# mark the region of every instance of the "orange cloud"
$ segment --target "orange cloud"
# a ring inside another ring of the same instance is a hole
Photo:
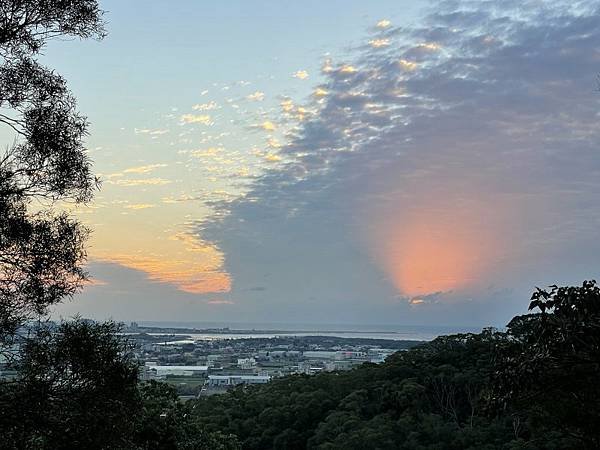
[[[170,235],[167,239],[162,239],[151,234],[153,245],[149,251],[148,237],[142,231],[135,234],[126,234],[121,238],[112,237],[112,242],[100,242],[102,248],[111,250],[99,252],[95,251],[92,257],[95,261],[110,262],[146,273],[149,280],[172,285],[181,291],[195,294],[218,293],[230,292],[231,283],[230,276],[223,268],[223,255],[215,246],[198,239],[190,233],[182,232]]]
[[[216,293],[229,292],[231,285],[229,274],[221,271],[211,265],[198,262],[194,263],[188,259],[165,259],[153,256],[133,255],[113,255],[98,259],[102,261],[114,263],[133,269],[145,272],[150,280],[157,282],[171,284],[181,291],[196,294]]]

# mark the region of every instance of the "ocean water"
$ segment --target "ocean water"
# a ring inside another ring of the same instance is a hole
[[[181,333],[189,335],[195,340],[266,338],[282,336],[312,336],[316,335],[346,338],[362,338],[400,340],[413,340],[428,341],[442,335],[471,332],[480,332],[482,328],[466,327],[421,326],[375,325],[320,324],[280,323],[254,323],[232,322],[165,322],[139,321],[138,325],[143,326],[170,328],[193,328],[204,331],[202,333]],[[209,329],[221,329],[240,330],[234,333],[205,331]]]

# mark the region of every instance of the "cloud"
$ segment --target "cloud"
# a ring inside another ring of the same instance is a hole
[[[139,174],[144,174],[149,173],[159,168],[167,167],[167,164],[152,164],[148,165],[140,166],[128,168],[123,171],[124,174],[132,173]]]
[[[280,148],[282,145],[278,139],[271,137],[270,136],[267,140],[267,145],[269,148],[276,149]]]
[[[208,147],[210,148],[192,150],[187,153],[194,158],[213,158],[224,153],[225,149],[222,147]]]
[[[212,305],[232,305],[235,303],[234,302],[230,300],[218,299],[211,299],[206,302],[206,303]]]
[[[206,111],[213,110],[218,108],[218,104],[214,101],[211,101],[206,103],[196,104],[192,106],[192,109],[196,111]],[[194,116],[188,115],[186,116],[197,117],[203,117],[201,116]],[[207,120],[210,120],[210,116],[209,119]]]
[[[210,115],[199,115],[189,114],[185,114],[180,117],[181,123],[186,124],[196,124],[196,123],[209,126],[214,124],[214,123]]]
[[[94,259],[99,262],[116,264],[145,273],[149,280],[158,283],[170,284],[182,292],[194,294],[224,293],[229,291],[230,285],[229,275],[219,269],[220,262],[212,247],[208,246],[203,247],[202,244],[196,244],[194,252],[199,253],[204,253],[209,256],[205,258],[182,257],[177,259],[170,257],[149,256],[136,254],[116,254]]]
[[[292,119],[295,121],[301,121],[305,120],[308,116],[312,115],[314,111],[302,105],[295,104],[292,100],[288,98],[284,98],[280,104],[285,119]],[[325,91],[317,89],[313,95],[317,98],[323,96]],[[274,131],[274,127],[272,130],[266,130],[269,131]]]
[[[245,197],[214,204],[216,217],[197,224],[197,233],[217,245],[225,254],[225,269],[232,274],[232,295],[247,314],[269,313],[271,318],[295,317],[302,321],[334,316],[336,320],[411,323],[499,323],[523,309],[531,286],[576,281],[596,275],[589,269],[600,265],[597,229],[600,224],[599,129],[597,125],[599,97],[593,93],[600,55],[600,2],[573,5],[567,2],[503,2],[440,2],[438,6],[412,28],[380,27],[398,43],[384,52],[365,44],[338,66],[327,60],[321,69],[325,80],[319,87],[328,93],[315,108],[315,113],[296,124],[278,152],[287,163],[273,166],[255,179]],[[269,288],[264,293],[248,290],[258,282]],[[295,109],[286,102],[282,116]]]
[[[317,87],[313,93],[313,96],[317,98],[322,98],[328,95],[329,92],[325,89],[318,87]]]
[[[304,80],[308,78],[309,76],[308,72],[305,70],[297,70],[292,76],[301,80]]]
[[[423,43],[418,45],[416,48],[422,50],[426,51],[433,52],[440,50],[441,48],[440,44],[433,42],[426,42],[428,43]]]
[[[169,133],[169,129],[141,129],[135,128],[134,131],[135,134],[147,134],[153,136],[158,136],[163,135]]]
[[[412,71],[417,69],[418,65],[417,63],[404,59],[400,59],[398,62],[400,68],[406,71]]]
[[[161,198],[161,202],[165,204],[174,204],[195,201],[199,201],[204,200],[204,198],[200,196],[191,195],[187,194],[183,194],[176,197],[170,196]]]
[[[281,161],[281,157],[279,155],[271,153],[269,153],[265,156],[265,160],[269,162],[277,162]]]
[[[160,186],[169,184],[173,181],[162,178],[146,178],[144,179],[120,179],[116,181],[110,181],[110,184],[114,184],[120,186],[132,187],[133,186]]]
[[[251,101],[263,101],[265,97],[265,96],[264,92],[258,91],[255,92],[247,96],[246,98]]]
[[[376,27],[380,29],[385,29],[391,26],[391,21],[386,19],[384,19],[377,22]]]
[[[135,210],[140,210],[153,208],[157,205],[151,204],[129,204],[124,206],[126,207],[124,208]]]
[[[344,65],[339,68],[339,72],[345,74],[349,74],[354,73],[358,71],[354,66],[346,64],[347,65]]]
[[[86,288],[70,302],[63,302],[55,307],[52,312],[53,318],[70,317],[80,314],[100,320],[137,321],[189,321],[191,316],[208,318],[209,313],[212,320],[221,321],[231,321],[232,307],[211,305],[206,301],[230,298],[226,293],[212,292],[203,293],[182,291],[175,284],[149,281],[147,272],[124,266],[115,262],[91,259],[86,269],[96,278],[111,281],[105,284]],[[166,306],[165,299],[169,300]]]
[[[248,290],[253,291],[259,292],[266,291],[266,288],[263,286],[257,286],[249,288],[248,289]]]
[[[272,122],[268,120],[265,121],[259,124],[255,125],[255,128],[259,128],[266,131],[275,131],[277,128],[277,126]]]
[[[90,278],[89,278],[85,281],[84,285],[86,289],[91,288],[97,287],[106,286],[109,284],[107,281],[92,277]]]

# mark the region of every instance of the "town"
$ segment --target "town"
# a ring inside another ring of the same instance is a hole
[[[230,330],[210,330],[214,335],[209,339],[195,339],[186,334],[177,334],[173,332],[187,332],[199,330],[142,328],[133,323],[125,329],[141,367],[140,374],[141,380],[161,380],[174,385],[182,400],[227,392],[229,388],[241,384],[258,384],[267,383],[274,378],[295,374],[309,375],[324,371],[343,371],[367,363],[380,364],[392,353],[407,350],[422,342],[411,340],[402,340],[359,338],[346,338],[331,336],[299,336],[291,334],[265,337],[230,337],[236,333]]]

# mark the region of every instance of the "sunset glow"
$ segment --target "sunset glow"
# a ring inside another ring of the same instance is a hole
[[[407,208],[407,212],[390,221],[386,221],[376,239],[376,257],[400,293],[412,299],[422,296],[459,290],[472,285],[482,275],[497,253],[499,237],[497,224],[492,221],[490,212],[478,201],[472,201],[465,203],[460,207],[455,206],[452,201],[445,203],[430,200],[417,208]]]

